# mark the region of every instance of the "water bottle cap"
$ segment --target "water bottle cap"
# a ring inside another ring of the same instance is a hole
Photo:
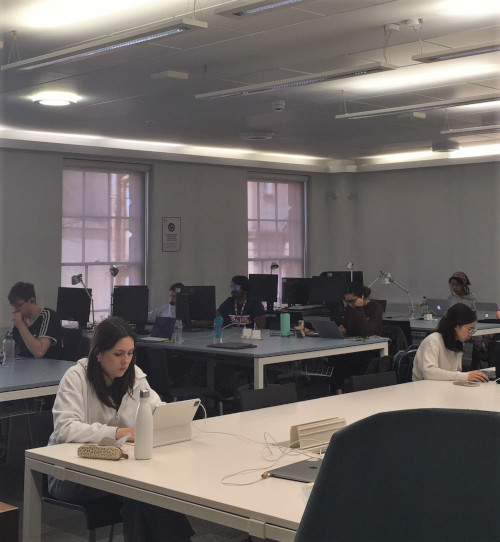
[[[150,390],[148,389],[143,389],[145,390],[140,390],[140,398],[149,398],[150,396]]]

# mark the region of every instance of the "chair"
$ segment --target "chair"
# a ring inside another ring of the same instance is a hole
[[[167,353],[165,349],[142,347],[138,349],[138,363],[141,368],[145,370],[149,384],[160,396],[163,400],[168,402],[199,398],[206,401],[208,399],[213,401],[217,406],[217,411],[219,415],[223,414],[222,397],[217,391],[213,391],[203,386],[189,384],[178,386],[174,386],[170,378],[168,364]]]
[[[500,414],[496,412],[456,409],[416,409],[380,413],[356,422],[334,434],[331,440],[299,526],[295,542],[356,542],[360,541],[381,542],[440,542],[444,541],[463,542],[477,541],[492,542],[499,539],[500,527],[499,507],[500,503]]]
[[[393,355],[397,353],[398,351],[406,349],[412,342],[410,322],[408,321],[403,321],[383,320],[382,331],[382,336],[386,337],[390,339],[389,350],[389,354]]]
[[[109,526],[110,530],[108,538],[108,542],[112,542],[114,533],[114,525],[122,522],[120,511],[123,503],[121,498],[112,494],[102,497],[80,504],[76,504],[55,498],[48,492],[48,478],[44,474],[42,485],[42,502],[53,505],[80,512],[84,515],[88,533],[87,542],[96,542],[96,529],[99,528]],[[32,447],[37,447],[46,446],[49,438],[53,430],[53,420],[51,411],[41,411],[28,414],[27,417],[31,443]]]
[[[297,402],[297,391],[295,383],[286,383],[288,384],[276,385],[271,385],[262,389],[242,390],[239,392],[240,406],[241,410],[245,411]]]
[[[353,392],[393,385],[397,384],[396,374],[394,370],[384,372],[351,376],[351,389]]]
[[[387,304],[387,300],[372,299],[372,301],[375,301],[382,306],[384,313],[386,310]]]

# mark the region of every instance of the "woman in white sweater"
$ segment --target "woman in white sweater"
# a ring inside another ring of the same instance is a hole
[[[423,340],[416,353],[413,366],[412,381],[427,380],[465,380],[481,382],[487,382],[488,378],[483,372],[479,371],[462,372],[462,359],[464,347],[464,343],[472,337],[476,330],[476,314],[471,308],[462,303],[457,303],[448,309],[445,315],[439,322],[437,329]]]
[[[119,439],[129,434],[128,441],[134,441],[135,429],[135,418],[141,390],[150,388],[143,371],[135,365],[135,354],[136,334],[126,322],[116,317],[110,317],[99,324],[95,329],[91,343],[89,357],[79,360],[76,365],[68,370],[60,382],[53,409],[54,431],[49,440],[49,446],[66,442],[97,443],[105,437]],[[122,512],[124,538],[126,542],[155,542],[160,541],[187,542],[194,533],[185,515],[125,498]],[[49,491],[54,497],[71,502],[80,503],[106,495],[103,491],[70,482],[49,477]],[[151,402],[154,406],[160,402],[159,396],[151,389]]]

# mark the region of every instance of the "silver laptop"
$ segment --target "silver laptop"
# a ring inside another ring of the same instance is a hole
[[[307,318],[306,321],[309,322],[321,338],[345,339],[337,324],[333,321],[325,319],[321,319]]]
[[[281,478],[289,480],[302,482],[306,483],[315,482],[318,472],[322,462],[322,459],[318,458],[319,459],[310,459],[301,461],[288,465],[267,471],[270,476]]]
[[[160,403],[156,408],[153,414],[153,447],[156,447],[179,442],[190,440],[192,435],[191,424],[201,402],[199,398],[189,400],[167,403]]]
[[[497,319],[497,314],[498,307],[497,303],[483,302],[476,302],[476,314],[478,320],[489,319]]]
[[[440,317],[444,316],[448,308],[449,304],[447,299],[427,298],[427,303],[429,312],[435,316]]]

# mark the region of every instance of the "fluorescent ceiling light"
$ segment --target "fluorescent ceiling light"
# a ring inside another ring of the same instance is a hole
[[[413,60],[425,63],[429,63],[472,56],[500,51],[500,41],[493,41],[478,45],[456,48],[450,48],[434,52],[412,56]]]
[[[478,96],[452,100],[446,100],[415,105],[364,111],[353,113],[347,113],[334,116],[337,119],[360,119],[392,115],[397,115],[404,112],[408,112],[427,111],[446,108],[457,107],[466,105],[496,101],[500,98],[499,94],[490,94],[486,95]]]
[[[42,105],[53,106],[64,106],[68,105],[72,103],[76,103],[80,100],[80,96],[71,93],[65,92],[48,91],[46,92],[39,93],[31,97],[32,101],[38,103]]]
[[[496,125],[478,126],[474,127],[458,128],[444,130],[439,133],[443,135],[456,134],[460,134],[475,133],[479,132],[484,133],[496,132],[500,132],[500,125]]]
[[[110,52],[114,50],[159,39],[186,31],[202,28],[207,29],[207,22],[184,18],[172,20],[168,23],[163,22],[116,34],[109,37],[95,40],[83,44],[24,60],[3,65],[0,70],[18,69],[23,70],[31,70],[56,64],[80,60]]]
[[[220,98],[247,95],[307,85],[326,82],[341,79],[396,69],[397,66],[377,62],[365,65],[341,70],[336,70],[292,78],[271,82],[258,84],[195,95],[195,99],[210,98]]]
[[[300,4],[304,4],[313,0],[264,0],[251,2],[247,0],[240,0],[224,5],[219,9],[214,12],[218,15],[233,17],[240,17],[260,14],[266,11],[278,8],[283,8]]]

